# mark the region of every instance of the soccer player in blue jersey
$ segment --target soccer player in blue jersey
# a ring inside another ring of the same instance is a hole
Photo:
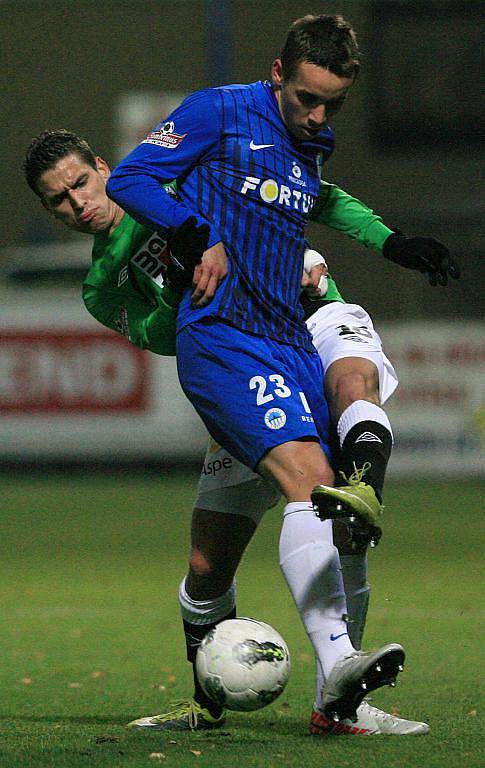
[[[192,95],[118,166],[108,183],[108,194],[135,218],[153,228],[185,225],[189,219],[210,226],[210,236],[196,278],[196,290],[185,294],[179,310],[177,352],[181,384],[216,441],[244,463],[275,482],[287,499],[280,542],[280,564],[314,648],[322,682],[319,710],[328,718],[354,718],[365,693],[395,678],[405,657],[401,646],[391,643],[373,654],[356,653],[351,644],[343,616],[345,605],[338,554],[333,545],[330,523],[316,520],[310,496],[316,485],[326,498],[335,478],[327,460],[328,416],[321,394],[323,386],[322,368],[302,319],[299,297],[304,247],[304,229],[319,193],[321,164],[332,148],[333,136],[326,122],[343,104],[359,70],[359,54],[353,30],[341,17],[320,16],[303,18],[292,27],[281,57],[273,63],[272,82],[212,89]],[[208,550],[202,558],[195,547],[189,576],[180,590],[188,644],[195,646],[208,627],[207,614],[216,621],[233,614],[234,587],[214,595],[205,565],[210,559],[211,530],[201,533]],[[397,237],[369,210],[356,230],[347,231],[365,245],[383,249]],[[413,266],[405,238],[384,255],[402,264],[426,271],[417,255]],[[199,697],[196,714],[207,727],[221,723],[222,712]],[[169,199],[161,186],[178,177],[180,200]],[[206,295],[228,270],[209,304]],[[375,522],[379,509],[368,507],[368,522]],[[427,253],[433,271],[435,254],[431,245]],[[339,493],[345,503],[346,488]]]
[[[84,285],[84,297],[87,308],[101,323],[126,336],[137,346],[161,354],[174,354],[177,295],[165,285],[166,270],[161,262],[154,268],[155,255],[163,244],[159,235],[136,223],[106,197],[105,186],[109,171],[106,162],[95,155],[83,139],[65,130],[44,132],[33,139],[26,156],[24,168],[26,179],[49,213],[68,227],[95,235],[92,266]],[[239,558],[267,508],[273,506],[280,496],[275,488],[232,457],[221,447],[210,444],[202,472],[193,518],[194,546],[199,547],[201,529],[211,527],[211,572],[206,574],[214,594],[224,593],[232,583]],[[383,353],[381,343],[369,317],[361,307],[344,302],[332,278],[327,273],[323,256],[307,248],[304,261],[304,281],[310,293],[301,294],[308,325],[328,379],[338,369],[346,378],[350,362],[354,377],[357,369],[375,368],[378,376],[377,402],[384,403],[397,385],[396,373]],[[347,607],[349,633],[353,646],[360,650],[369,593],[365,547],[352,548],[347,552],[348,534],[344,529],[344,540],[338,540]],[[428,731],[426,724],[398,718],[364,702],[357,708],[358,722],[330,723],[319,711],[320,684],[317,676],[316,706],[312,714],[311,731],[320,735],[336,733],[367,734],[371,733],[418,734]],[[171,247],[179,266],[169,265],[169,278],[188,286],[194,266],[202,252],[193,236],[186,241],[180,229],[171,240]],[[179,718],[172,712],[134,722],[137,727],[165,727],[189,723],[187,709],[196,709],[196,701],[178,707]],[[345,210],[349,201],[341,189],[338,195]],[[342,332],[342,328],[354,328],[357,338]],[[213,624],[210,611],[204,614],[205,624]],[[129,273],[132,279],[120,282],[119,275]],[[197,727],[203,727],[204,718],[202,714],[197,720]],[[356,215],[355,200],[350,219]],[[180,273],[180,262],[186,266]],[[367,433],[364,448],[369,444]]]

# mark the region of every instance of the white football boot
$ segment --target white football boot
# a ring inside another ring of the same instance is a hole
[[[311,734],[324,736],[331,735],[423,735],[429,733],[430,729],[426,723],[417,721],[407,720],[383,711],[371,705],[364,700],[357,709],[357,719],[355,723],[348,719],[341,720],[337,723],[329,720],[319,711],[315,708],[312,713],[309,730]]]
[[[357,720],[357,709],[367,694],[384,685],[396,686],[396,676],[403,670],[405,652],[401,645],[394,643],[390,643],[373,652],[354,651],[336,662],[322,690],[322,711],[326,718],[336,723],[344,719]]]

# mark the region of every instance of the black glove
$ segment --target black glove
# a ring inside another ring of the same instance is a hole
[[[166,274],[168,285],[175,291],[182,292],[192,284],[194,269],[200,263],[203,253],[208,247],[210,228],[208,224],[197,225],[197,220],[192,215],[179,228],[169,230],[167,241],[168,254],[170,259]]]
[[[427,274],[430,285],[447,285],[449,277],[457,280],[460,276],[460,270],[458,264],[452,258],[447,247],[434,238],[419,236],[408,238],[398,232],[394,232],[386,240],[383,247],[383,254],[385,258],[403,266]]]

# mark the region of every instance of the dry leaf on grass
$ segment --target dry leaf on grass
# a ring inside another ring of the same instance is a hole
[[[148,756],[152,759],[157,760],[161,760],[166,758],[166,756],[164,753],[160,752],[153,752]]]
[[[28,677],[22,677],[19,682],[23,684],[24,685],[29,685],[33,683],[34,681],[32,678]]]
[[[192,749],[189,751],[197,757],[200,757],[203,753],[201,752],[203,751]]]

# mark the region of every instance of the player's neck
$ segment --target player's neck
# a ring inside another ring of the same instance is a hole
[[[125,213],[119,206],[113,203],[113,217],[107,233],[109,235],[111,235],[113,231],[117,228],[121,221]]]

